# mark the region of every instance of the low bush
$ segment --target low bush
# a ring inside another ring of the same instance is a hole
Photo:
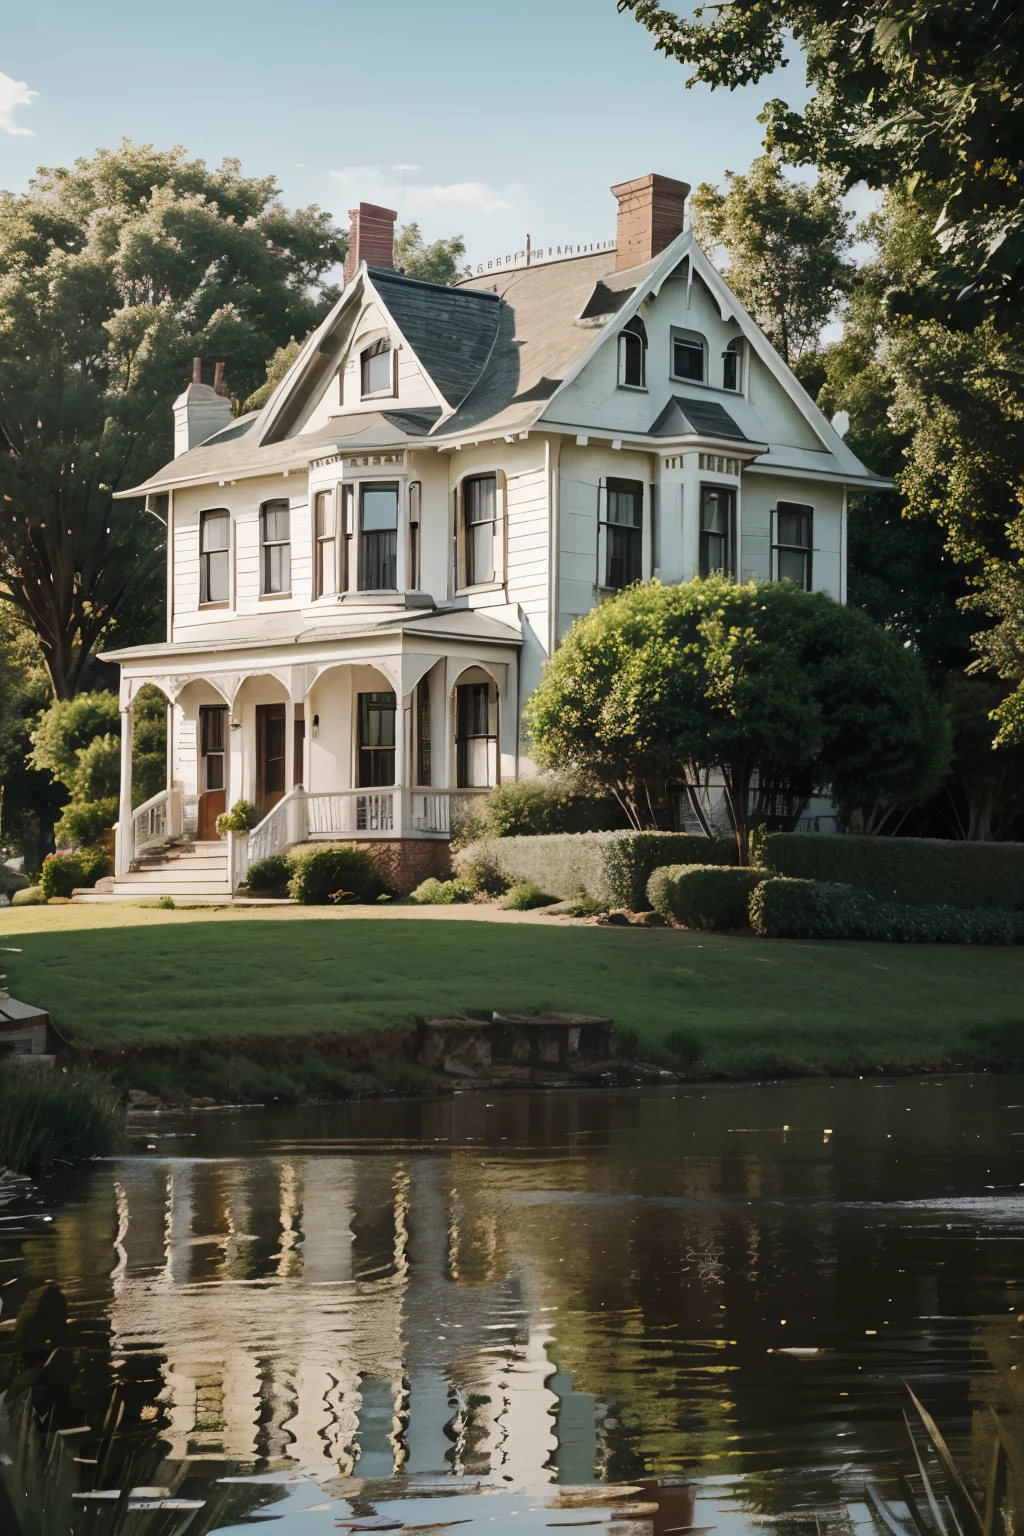
[[[552,905],[556,902],[557,898],[546,893],[533,883],[526,882],[512,887],[501,902],[502,907],[506,910],[524,911]]]
[[[476,843],[456,854],[454,858],[459,877],[470,883],[475,890],[488,896],[498,897],[508,890],[510,882],[490,853],[488,843]]]
[[[470,861],[486,858],[511,884],[531,882],[561,900],[569,900],[581,895],[611,908],[643,909],[648,880],[656,868],[670,864],[736,864],[736,848],[733,838],[706,838],[700,835],[662,832],[609,831],[532,837],[491,838],[473,843],[455,855],[456,869],[461,873]]]
[[[247,876],[247,884],[249,892],[283,897],[287,894],[287,890],[293,871],[288,857],[282,854],[273,854],[250,865]]]
[[[442,881],[432,877],[423,881],[411,894],[411,900],[418,904],[443,905],[468,902],[473,899],[476,889],[473,883],[465,877]]]
[[[706,865],[677,865],[657,869],[650,878],[647,889],[649,904],[663,916],[672,918],[690,928],[720,931],[747,927],[749,923],[748,909],[751,892],[763,879],[763,872],[735,867]]]
[[[959,908],[947,905],[912,905],[878,901],[868,892],[850,885],[773,876],[758,883],[750,898],[750,919],[755,932],[766,937],[808,939],[848,939],[905,942],[1006,945],[1024,943],[1024,914],[1003,908]]]
[[[116,797],[108,797],[94,801],[72,802],[66,805],[55,828],[55,835],[58,847],[65,848],[91,847],[98,844],[110,832],[118,818],[118,801]]]
[[[930,839],[875,837],[849,834],[827,835],[757,832],[752,842],[752,862],[764,871],[781,876],[850,885],[867,891],[879,900],[924,906],[945,905],[960,908],[993,908],[1024,909],[1024,843],[986,843]]]
[[[11,897],[11,904],[15,906],[26,905],[45,904],[47,898],[44,889],[40,884],[20,889]]]
[[[370,851],[364,846],[353,844],[313,845],[299,845],[290,852],[289,859],[293,872],[288,887],[290,895],[301,904],[325,904],[342,898],[343,894],[358,903],[371,903],[387,893],[387,885],[377,869]]]
[[[591,790],[576,774],[565,772],[545,774],[513,781],[494,787],[476,811],[480,836],[487,837],[532,836],[626,828],[624,813],[611,796]]]
[[[47,856],[43,863],[40,878],[40,885],[47,900],[54,898],[70,898],[75,888],[88,888],[94,886],[97,880],[112,873],[112,863],[104,849],[92,848],[73,854],[56,854]]]
[[[45,1071],[26,1066],[0,1066],[0,1165],[21,1173],[35,1173],[54,1166],[106,1155],[117,1149],[120,1140],[121,1126],[117,1094],[101,1079],[85,1072]]]
[[[241,798],[233,804],[229,811],[221,814],[216,821],[216,830],[219,836],[224,836],[229,832],[241,833],[256,827],[258,820],[255,805]]]

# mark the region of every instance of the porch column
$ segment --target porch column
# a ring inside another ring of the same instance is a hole
[[[394,799],[394,832],[396,836],[401,836],[405,819],[404,808],[408,785],[409,744],[408,743],[411,712],[411,695],[398,694],[396,701],[397,705],[395,727],[395,783],[397,787]]]
[[[244,796],[243,777],[243,733],[241,719],[236,716],[236,704],[232,703],[228,712],[228,730],[226,788],[225,800],[227,809]]]
[[[285,704],[285,794],[291,792],[295,788],[294,762],[295,700],[290,695]]]
[[[118,828],[115,841],[115,874],[121,875],[127,872],[134,855],[132,816],[132,757],[134,710],[130,702],[121,710],[120,792]]]

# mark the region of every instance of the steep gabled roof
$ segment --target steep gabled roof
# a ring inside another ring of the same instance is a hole
[[[443,445],[483,436],[512,435],[537,426],[571,430],[575,424],[561,399],[600,349],[680,267],[704,284],[724,318],[732,320],[807,422],[821,446],[815,450],[769,445],[749,401],[739,396],[726,407],[716,402],[675,395],[645,433],[629,433],[631,440],[696,435],[759,445],[757,467],[828,475],[856,485],[888,485],[865,469],[832,427],[738,301],[687,228],[658,257],[630,271],[616,272],[614,250],[480,275],[450,289],[363,265],[322,324],[307,340],[295,362],[258,415],[237,422],[169,464],[127,496],[180,484],[303,465],[337,446],[389,447],[428,441]],[[316,430],[290,435],[306,401],[334,371],[367,302],[376,302],[386,313],[398,338],[411,348],[437,400],[436,406],[342,414]]]

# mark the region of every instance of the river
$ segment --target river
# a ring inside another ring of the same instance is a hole
[[[1024,1362],[1018,1318],[1024,1307],[1024,1078],[982,1075],[586,1092],[461,1093],[449,1098],[133,1117],[129,1153],[7,1204],[0,1222],[0,1299],[8,1320],[34,1286],[51,1279],[67,1296],[84,1414],[102,1414],[112,1390],[199,1498],[250,1477],[246,1519],[275,1518],[282,1536],[333,1532],[338,1519],[370,1526],[464,1523],[521,1531],[583,1523],[654,1533],[696,1526],[736,1532],[811,1521],[851,1528],[867,1521],[862,1487],[907,1464],[904,1380],[914,1386],[968,1466],[987,1402],[1022,1419]]]

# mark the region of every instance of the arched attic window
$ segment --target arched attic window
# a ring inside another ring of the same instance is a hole
[[[743,356],[744,343],[742,338],[734,338],[728,344],[723,356],[723,389],[739,392],[742,388]]]
[[[640,316],[635,316],[623,326],[618,339],[618,383],[620,387],[646,389],[646,356],[648,341],[645,325]]]

